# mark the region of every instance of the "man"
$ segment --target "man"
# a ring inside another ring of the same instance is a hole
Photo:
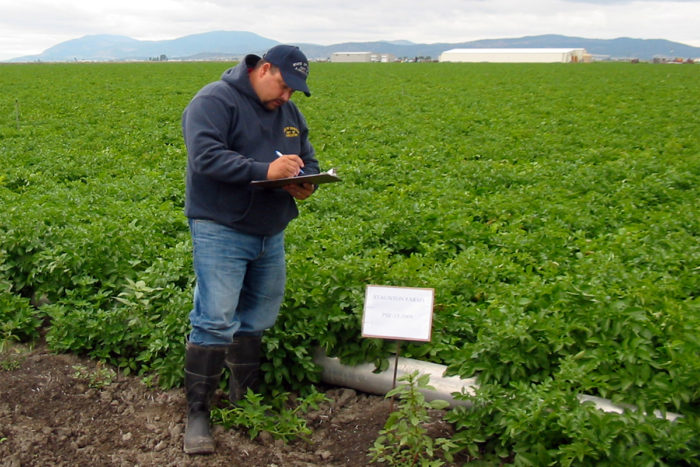
[[[184,139],[188,153],[185,212],[191,230],[196,281],[193,309],[190,314],[191,332],[187,341],[185,363],[185,388],[188,405],[188,417],[183,449],[190,454],[213,453],[215,447],[209,424],[210,403],[225,364],[230,370],[229,399],[234,402],[240,399],[249,387],[255,389],[258,377],[261,337],[263,332],[275,323],[284,294],[285,280],[284,229],[298,213],[295,201],[308,198],[314,191],[312,184],[288,185],[281,189],[251,188],[252,180],[276,179],[320,172],[312,145],[308,142],[307,122],[290,98],[296,89],[310,96],[307,84],[308,60],[296,46],[280,45],[271,48],[262,58],[248,54],[241,63],[223,73],[221,80],[207,85],[199,91],[184,111],[182,121]]]

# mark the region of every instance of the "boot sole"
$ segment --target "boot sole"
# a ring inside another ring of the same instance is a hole
[[[213,440],[207,439],[202,439],[198,440],[195,440],[185,444],[183,449],[186,454],[211,454],[215,452],[215,448]]]

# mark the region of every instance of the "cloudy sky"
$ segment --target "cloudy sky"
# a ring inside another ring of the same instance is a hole
[[[406,40],[423,43],[460,42],[481,39],[546,34],[559,34],[589,38],[629,37],[647,39],[666,39],[700,47],[700,0],[401,0],[297,0],[293,1],[215,0],[0,0],[0,60],[39,53],[60,42],[94,34],[119,34],[142,40],[161,40],[217,30],[250,31],[280,42],[308,42],[326,45],[347,41]]]

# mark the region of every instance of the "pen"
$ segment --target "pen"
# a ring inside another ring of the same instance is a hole
[[[276,150],[275,153],[279,159],[279,157],[283,157],[283,154],[278,150]],[[304,173],[303,169],[300,168],[299,173],[299,174],[303,175]]]

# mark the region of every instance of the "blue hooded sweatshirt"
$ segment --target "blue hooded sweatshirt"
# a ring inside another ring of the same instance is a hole
[[[207,85],[199,91],[185,109],[182,118],[183,133],[188,154],[185,211],[187,218],[211,220],[245,233],[260,235],[271,235],[281,232],[298,213],[294,198],[282,189],[264,189],[250,186],[250,181],[266,179],[269,164],[276,159],[275,150],[285,154],[298,154],[304,162],[304,172],[308,174],[319,173],[319,167],[314,150],[308,139],[308,129],[305,119],[292,100],[274,110],[266,109],[253,89],[248,74],[261,57],[249,54],[242,62],[224,72],[220,80]]]

